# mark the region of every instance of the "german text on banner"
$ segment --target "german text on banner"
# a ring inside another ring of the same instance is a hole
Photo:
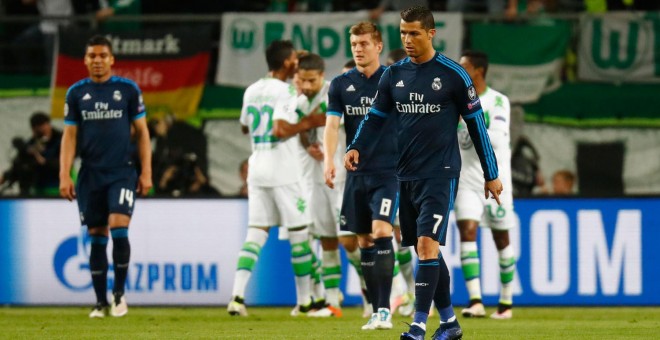
[[[583,15],[580,20],[580,39],[578,55],[578,75],[581,80],[615,82],[660,83],[660,12],[613,12],[600,15]]]
[[[499,24],[476,23],[471,25],[471,45],[473,49],[485,52],[489,55],[490,64],[487,74],[487,81],[489,85],[507,95],[512,102],[519,103],[528,103],[537,101],[542,94],[556,89],[561,84],[561,68],[571,36],[570,24],[565,21],[556,20],[532,24]]]
[[[219,62],[216,83],[226,85],[245,87],[267,74],[265,50],[269,43],[277,39],[291,40],[296,48],[318,54],[325,60],[327,77],[331,78],[338,74],[346,62],[352,58],[349,37],[349,28],[358,22],[368,20],[367,11],[362,12],[330,13],[269,14],[241,13],[228,13],[223,15]],[[435,49],[456,60],[459,56],[463,37],[462,13],[434,13],[437,34],[434,43]],[[382,16],[378,24],[383,36],[383,50],[380,61],[384,62],[389,51],[401,47],[399,28],[400,13],[388,12]]]
[[[209,64],[210,27],[198,28],[169,28],[165,30],[147,30],[105,34],[111,40],[115,61],[112,74],[131,79],[137,83],[141,89],[148,112],[157,112],[172,113],[178,118],[188,118],[195,115],[202,95]],[[83,61],[86,42],[95,33],[77,30],[61,32],[59,39],[59,52],[57,58],[55,75],[52,85],[52,117],[62,117],[66,92],[69,87],[79,80],[87,77],[88,73]]]

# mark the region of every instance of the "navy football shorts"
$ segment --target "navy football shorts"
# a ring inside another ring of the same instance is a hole
[[[441,245],[445,244],[449,213],[453,208],[453,204],[456,196],[458,184],[458,178],[429,178],[425,179],[400,182],[400,198],[399,215],[402,237],[402,246],[415,246],[419,236],[426,236],[438,241]]]
[[[342,231],[349,231],[358,234],[368,234],[372,232],[372,221],[377,220],[381,220],[392,224],[396,215],[398,204],[398,184],[395,174],[379,175],[354,175],[348,174],[345,186],[340,218],[340,227]]]
[[[76,187],[77,201],[82,225],[86,225],[89,227],[107,226],[109,214],[113,213],[117,213],[131,216],[137,196],[135,192],[137,184],[137,173],[136,169],[132,167],[105,169],[84,168],[83,166],[79,174]]]

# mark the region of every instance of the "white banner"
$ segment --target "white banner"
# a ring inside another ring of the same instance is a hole
[[[533,65],[514,65],[492,64],[488,67],[487,82],[491,87],[503,93],[507,94],[511,103],[530,103],[535,102],[540,98],[543,93],[547,93],[556,90],[561,84],[561,69],[563,61],[558,59],[545,64]]]
[[[368,18],[365,11],[350,13],[295,13],[291,14],[273,13],[228,13],[223,15],[218,70],[215,83],[226,85],[245,87],[267,74],[267,67],[265,59],[265,49],[271,41],[279,39],[292,40],[296,49],[303,49],[320,55],[326,61],[326,69],[329,77],[339,72],[346,61],[352,58],[348,31],[351,26]],[[434,13],[437,33],[434,45],[436,49],[456,61],[460,55],[463,36],[462,13]],[[379,26],[383,35],[384,45],[381,61],[385,61],[388,51],[401,47],[399,30],[400,14],[392,12],[382,15]]]
[[[660,82],[660,63],[658,53],[660,53],[660,41],[657,37],[660,32],[660,20],[657,13],[629,12],[614,12],[596,16],[584,14],[581,19],[578,71],[579,79],[586,80],[617,82]]]
[[[247,200],[138,200],[129,230],[131,246],[131,261],[126,286],[126,296],[129,304],[165,305],[169,304],[206,305],[227,304],[230,298],[237,258],[247,230]],[[85,229],[80,229],[76,204],[61,200],[29,200],[20,205],[20,222],[13,227],[20,231],[20,256],[15,264],[21,268],[19,277],[20,289],[18,301],[25,304],[92,304],[95,300],[88,266],[89,244]],[[108,260],[112,263],[112,240],[108,246]],[[108,273],[109,282],[108,289],[112,288],[113,270]]]

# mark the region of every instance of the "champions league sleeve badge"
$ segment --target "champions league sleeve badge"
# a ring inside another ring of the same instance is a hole
[[[442,88],[442,87],[441,79],[438,77],[435,78],[434,78],[431,86],[433,90],[438,91]]]
[[[476,90],[473,85],[471,85],[468,89],[468,96],[470,100],[474,100],[478,97],[477,96]]]
[[[121,92],[119,90],[115,90],[113,94],[113,99],[116,101],[120,101],[122,98]]]

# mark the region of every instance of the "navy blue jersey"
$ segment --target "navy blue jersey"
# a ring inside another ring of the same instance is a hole
[[[81,80],[70,87],[66,95],[65,114],[64,122],[68,125],[77,125],[78,129],[77,147],[83,166],[97,168],[109,168],[133,165],[130,130],[130,126],[133,121],[146,115],[141,93],[136,83],[131,80],[113,75],[109,80],[103,83],[95,83],[89,78]]]
[[[429,61],[418,65],[407,58],[389,67],[381,77],[376,98],[355,139],[348,149],[355,149],[360,152],[360,158],[379,152],[369,141],[379,134],[382,126],[389,120],[397,120],[399,125],[398,134],[398,150],[400,155],[397,167],[397,177],[402,181],[416,180],[434,177],[460,177],[461,160],[457,139],[457,125],[461,114],[465,121],[481,162],[486,181],[498,178],[497,162],[489,139],[479,99],[469,76],[459,64],[439,53]]]
[[[344,117],[344,125],[346,133],[346,145],[350,145],[357,133],[360,124],[368,112],[376,95],[379,80],[387,67],[381,66],[369,79],[355,68],[333,79],[330,85],[329,94],[329,102],[327,114]],[[395,171],[398,156],[396,148],[396,120],[391,120],[383,126],[383,135],[371,137],[379,139],[373,144],[377,144],[378,152],[361,158],[356,172],[348,172],[357,175],[362,174],[391,173]]]

